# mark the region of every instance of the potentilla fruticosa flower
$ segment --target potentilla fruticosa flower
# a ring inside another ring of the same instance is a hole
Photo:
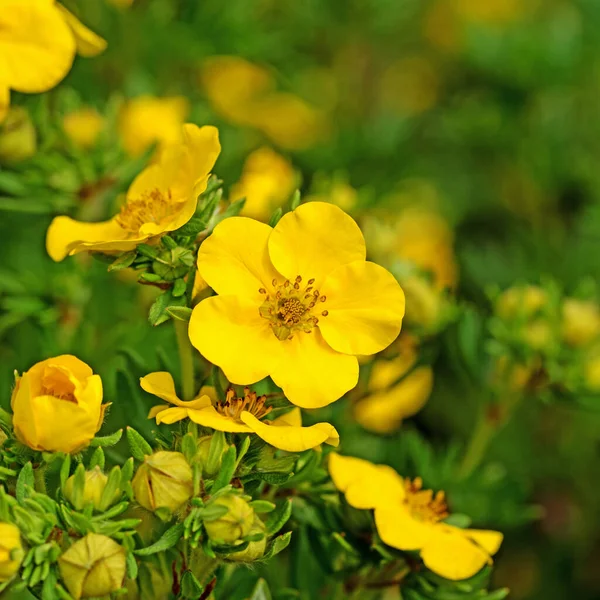
[[[217,129],[210,126],[200,127],[187,123],[183,129],[183,141],[165,148],[161,153],[159,161],[148,166],[140,173],[130,186],[124,203],[119,214],[107,221],[95,223],[77,221],[67,216],[56,217],[48,228],[46,243],[47,251],[53,260],[59,261],[70,255],[87,251],[108,252],[120,252],[132,250],[140,243],[151,243],[165,234],[182,226],[194,215],[198,197],[206,188],[210,173],[220,152],[220,147]]]
[[[365,242],[357,223],[339,208],[329,203],[314,202],[302,205],[282,218],[275,228],[244,217],[232,217],[221,222],[199,249],[198,270],[201,276],[218,295],[203,300],[194,308],[189,327],[190,340],[205,358],[222,369],[229,381],[235,384],[252,384],[270,375],[292,403],[309,409],[324,406],[336,400],[356,385],[358,377],[358,355],[371,355],[387,347],[399,334],[404,313],[404,294],[394,277],[384,268],[366,260]]]
[[[335,446],[339,445],[339,436],[335,428],[327,423],[318,423],[309,427],[302,427],[300,410],[296,408],[286,414],[272,420],[264,419],[272,409],[266,405],[266,396],[259,396],[248,388],[244,388],[244,398],[238,398],[232,388],[228,390],[224,401],[217,401],[213,388],[202,388],[198,397],[190,401],[183,401],[178,398],[172,376],[166,372],[154,372],[140,379],[140,384],[144,390],[161,398],[171,405],[159,405],[152,408],[148,418],[155,418],[157,423],[171,424],[186,418],[202,426],[225,432],[244,433],[254,433],[273,447],[292,452],[300,452],[325,443]]]
[[[61,5],[53,0],[0,0],[0,122],[5,118],[10,102],[10,90],[27,93],[40,93],[52,89],[66,76],[71,67],[76,53],[86,56],[93,56],[103,51],[106,46],[106,42],[82,24],[77,18]]]
[[[332,453],[329,458],[329,470],[333,481],[338,490],[345,494],[346,501],[355,508],[366,510],[373,509],[377,531],[385,544],[402,551],[419,551],[426,568],[447,579],[458,580],[470,578],[487,565],[492,563],[491,556],[497,552],[503,540],[502,534],[495,531],[459,528],[443,522],[449,515],[444,492],[422,489],[422,481],[419,477],[413,480],[402,477],[390,466],[373,464],[365,460]]]

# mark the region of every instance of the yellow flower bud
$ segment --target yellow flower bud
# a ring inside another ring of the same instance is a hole
[[[100,376],[94,374],[89,366],[74,356],[63,355],[37,363],[18,380],[12,395],[13,424],[15,435],[19,441],[33,449],[43,451],[73,453],[85,448],[90,442],[102,424],[106,405],[102,405],[103,390]]]
[[[205,526],[207,533],[211,540],[230,544],[249,534],[254,522],[254,512],[251,506],[239,496],[235,495],[230,495],[221,497],[215,500],[214,505],[224,506],[228,509],[227,513],[221,517],[213,521],[206,521]]]
[[[10,110],[0,129],[0,160],[5,162],[16,163],[27,159],[35,155],[37,148],[36,131],[27,111],[23,108],[18,106],[10,109]]]
[[[222,458],[228,447],[224,445],[222,449],[221,454],[217,459],[213,468],[210,468],[208,461],[210,450],[212,436],[204,436],[198,440],[198,446],[197,457],[202,465],[202,472],[204,477],[210,478],[215,476],[220,470],[222,462]]]
[[[81,510],[90,503],[93,505],[94,509],[99,511],[105,510],[119,498],[120,494],[120,490],[116,490],[113,496],[107,504],[102,507],[101,500],[108,481],[108,478],[97,465],[94,469],[85,473],[85,482],[82,495],[79,499],[74,493],[75,479],[75,474],[68,478],[63,491],[66,498],[77,510]]]
[[[23,558],[24,554],[21,542],[19,529],[13,524],[0,522],[0,584],[8,581],[17,573]]]
[[[178,509],[191,498],[193,492],[192,471],[183,454],[177,452],[159,451],[145,458],[144,463],[138,468],[132,483],[136,500],[143,507],[150,511],[154,511],[160,508],[166,508],[173,512]]]
[[[600,335],[600,308],[596,302],[579,300],[571,298],[568,298],[564,301],[562,313],[563,320],[562,325],[562,335],[564,340],[569,344],[573,346],[585,346],[591,342]]]
[[[61,577],[71,595],[76,599],[103,596],[107,595],[121,588],[125,577],[126,567],[126,550],[109,537],[94,533],[90,533],[83,538],[74,543],[58,560]]]
[[[244,550],[227,555],[227,559],[237,562],[252,562],[263,557],[266,549],[267,539],[265,532],[267,528],[261,518],[255,517],[251,528],[249,534],[256,534],[261,533],[265,534],[263,538],[257,541],[252,541]]]
[[[104,119],[95,109],[89,108],[85,108],[68,114],[63,118],[63,129],[68,138],[78,147],[86,149],[94,146],[104,126]]]
[[[537,286],[529,285],[521,287],[512,287],[503,292],[498,298],[496,302],[496,314],[504,319],[512,319],[519,316],[528,317],[532,316],[546,304],[547,300],[547,295],[544,289]]]
[[[551,327],[549,323],[542,319],[538,319],[533,322],[526,325],[523,330],[523,339],[529,346],[535,350],[544,350],[554,343],[554,335]]]

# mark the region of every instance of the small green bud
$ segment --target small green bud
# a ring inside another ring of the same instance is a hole
[[[256,516],[250,530],[249,534],[263,534],[262,538],[256,541],[251,541],[247,547],[244,550],[227,555],[227,559],[236,562],[252,562],[263,557],[266,549],[267,540],[266,533],[266,527],[263,521]]]
[[[117,501],[121,494],[120,489],[115,490],[107,504],[102,504],[101,501],[108,482],[108,478],[102,471],[98,465],[94,469],[85,472],[85,478],[83,488],[80,493],[75,493],[75,487],[77,484],[75,475],[70,476],[66,482],[63,491],[65,497],[76,509],[81,511],[87,505],[91,503],[96,511],[105,510],[115,502]]]
[[[205,521],[204,525],[209,538],[214,541],[222,543],[230,544],[249,534],[254,521],[254,512],[251,506],[239,496],[230,494],[217,498],[212,504],[226,507],[228,511],[224,516],[212,521]]]
[[[197,451],[197,456],[202,466],[202,473],[204,477],[213,478],[221,470],[223,456],[228,447],[225,443],[219,443],[220,439],[214,439],[213,435],[203,437],[198,440]],[[211,443],[213,447],[213,451],[211,454]]]

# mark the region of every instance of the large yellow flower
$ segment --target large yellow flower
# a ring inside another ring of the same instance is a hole
[[[77,221],[67,216],[55,217],[48,230],[46,243],[47,251],[53,260],[59,261],[70,255],[85,251],[114,252],[131,250],[144,241],[150,243],[164,234],[177,229],[189,221],[196,209],[198,197],[206,188],[210,172],[220,152],[217,128],[208,126],[200,128],[192,124],[185,124],[182,142],[168,147],[161,154],[159,162],[149,166],[134,180],[127,193],[127,198],[119,214],[107,221],[95,223]]]
[[[291,195],[297,183],[298,177],[289,161],[268,147],[263,147],[256,150],[249,155],[245,163],[240,181],[231,189],[230,198],[232,202],[245,197],[245,203],[241,215],[260,220],[268,220],[275,209],[283,204]]]
[[[128,100],[123,107],[119,116],[119,131],[123,145],[127,153],[132,156],[139,156],[153,144],[157,142],[163,146],[181,141],[182,135],[182,127],[190,111],[189,101],[184,97],[179,96],[162,98],[144,95]]]
[[[363,236],[355,222],[339,208],[331,204],[315,202],[302,205],[282,218],[275,228],[244,217],[232,217],[221,222],[199,249],[198,269],[201,276],[219,295],[205,299],[194,308],[189,327],[190,341],[208,360],[222,369],[229,380],[236,384],[252,384],[270,375],[293,404],[307,408],[324,406],[336,400],[356,385],[358,377],[357,355],[371,355],[387,347],[398,336],[404,311],[404,294],[394,277],[384,268],[365,260],[366,250]]]
[[[335,428],[327,423],[318,423],[309,427],[302,427],[300,410],[296,408],[290,412],[273,420],[262,420],[271,411],[265,404],[265,396],[258,397],[246,387],[244,398],[237,398],[233,389],[228,390],[225,402],[218,402],[211,388],[203,388],[197,398],[187,402],[180,400],[177,396],[172,376],[166,372],[156,372],[141,378],[140,383],[144,390],[161,398],[173,406],[159,405],[152,408],[148,418],[155,418],[157,424],[164,423],[170,424],[188,418],[199,425],[220,431],[240,433],[254,433],[269,444],[277,448],[291,452],[300,452],[325,443],[335,446],[339,445],[339,436]]]
[[[72,355],[63,355],[39,362],[22,375],[18,380],[11,398],[14,432],[19,441],[35,450],[54,452],[76,452],[87,446],[101,426],[106,405],[102,405],[103,392],[101,378],[85,363]]]
[[[53,88],[64,78],[71,68],[76,52],[84,56],[92,56],[103,51],[106,45],[105,41],[81,24],[75,16],[53,0],[0,0],[0,92],[0,122],[4,119],[8,110],[10,99],[10,89],[26,93],[41,93]]]
[[[502,533],[486,530],[462,529],[443,523],[448,515],[444,492],[423,491],[421,478],[412,480],[400,477],[392,468],[385,465],[376,465],[361,459],[331,454],[329,460],[329,470],[335,486],[344,493],[348,504],[359,509],[374,509],[376,528],[383,542],[392,547],[404,551],[418,551],[426,567],[446,579],[459,580],[470,578],[492,561],[491,556],[497,552],[502,542]]]

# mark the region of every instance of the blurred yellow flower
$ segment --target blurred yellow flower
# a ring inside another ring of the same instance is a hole
[[[74,145],[87,150],[95,145],[99,135],[104,127],[104,119],[94,108],[83,108],[63,116],[62,126],[65,133]]]
[[[352,187],[349,183],[340,177],[334,176],[332,180],[328,182],[321,182],[317,185],[317,189],[312,193],[304,198],[305,202],[317,201],[318,202],[329,202],[336,205],[346,212],[351,213],[356,207],[358,203],[358,193],[356,189]]]
[[[487,0],[483,2],[480,0],[451,0],[452,5],[459,16],[468,21],[479,23],[501,25],[512,22],[524,13],[524,8],[523,4],[528,4],[515,0]]]
[[[205,281],[219,294],[202,301],[193,310],[189,327],[190,340],[205,358],[222,369],[229,380],[236,384],[252,384],[268,376],[281,388],[292,403],[307,408],[324,406],[336,400],[356,385],[358,377],[358,354],[373,354],[387,347],[398,336],[404,311],[404,295],[395,278],[384,268],[367,261],[364,238],[356,223],[338,207],[328,203],[310,202],[283,216],[275,228],[244,217],[229,218],[221,222],[199,249],[198,269]]]
[[[24,552],[21,544],[20,531],[15,525],[8,523],[0,522],[0,585],[10,580],[18,571],[24,555]]]
[[[241,215],[264,221],[268,220],[275,209],[283,204],[290,197],[296,186],[298,177],[289,161],[268,147],[262,147],[251,153],[246,160],[240,180],[231,190],[229,198],[233,201],[245,197],[246,201]]]
[[[35,450],[71,453],[79,451],[88,445],[102,424],[106,405],[102,405],[103,392],[101,377],[93,373],[89,366],[74,356],[62,355],[38,363],[25,372],[17,381],[11,400],[14,432],[19,441]]]
[[[332,453],[329,458],[329,470],[335,486],[344,494],[348,503],[358,509],[373,509],[377,531],[385,544],[402,551],[418,551],[426,567],[438,575],[451,580],[469,579],[492,561],[491,556],[497,552],[502,542],[502,533],[486,530],[462,529],[443,523],[449,515],[444,492],[434,493],[430,490],[423,490],[421,478],[413,480],[401,477],[391,468],[385,465],[376,465],[364,460]]]
[[[595,300],[580,300],[573,298],[565,298],[562,309],[562,335],[564,340],[569,344],[573,346],[585,346],[597,339],[600,335],[600,308]]]
[[[66,256],[86,251],[119,252],[132,250],[142,242],[151,243],[165,233],[178,229],[192,217],[196,209],[198,197],[206,188],[210,172],[220,152],[217,128],[208,126],[200,128],[192,124],[186,124],[183,129],[183,142],[167,147],[161,154],[159,162],[146,167],[131,184],[126,199],[119,214],[107,221],[97,223],[81,222],[66,216],[55,217],[48,229],[46,243],[48,253],[54,261],[63,260]]]
[[[277,448],[291,452],[300,452],[325,443],[335,446],[339,445],[339,436],[335,428],[327,423],[318,423],[309,427],[302,427],[300,410],[296,408],[290,412],[273,420],[262,420],[272,410],[265,405],[266,396],[257,397],[256,392],[245,389],[244,398],[237,398],[233,389],[228,390],[225,402],[218,402],[213,394],[209,395],[204,388],[196,399],[186,402],[177,397],[172,376],[166,372],[156,372],[141,378],[140,383],[144,390],[157,396],[175,406],[161,405],[153,407],[148,416],[156,419],[157,424],[164,423],[170,424],[186,418],[202,426],[225,432],[254,433],[269,444]]]
[[[600,392],[600,354],[597,350],[584,360],[584,380],[588,389],[594,392]]]
[[[0,122],[6,117],[10,100],[10,90],[27,93],[39,93],[47,91],[56,86],[69,72],[76,52],[84,56],[93,56],[103,51],[106,45],[105,41],[85,27],[68,11],[61,5],[51,0],[0,0],[0,55],[3,59],[0,65]]]
[[[548,303],[548,296],[546,291],[539,286],[531,285],[515,285],[502,292],[495,302],[495,313],[503,319],[508,320],[523,317],[532,317]]]
[[[159,143],[161,147],[182,141],[182,128],[190,110],[189,101],[184,97],[179,96],[160,98],[152,96],[140,96],[129,100],[123,106],[119,116],[119,133],[124,147],[127,153],[132,156],[138,156],[155,143]]]
[[[376,359],[371,370],[368,386],[368,395],[357,403],[354,408],[354,417],[365,429],[381,434],[388,434],[397,430],[404,419],[414,415],[423,408],[431,393],[433,385],[433,369],[426,365],[413,368],[417,359],[417,351],[412,341],[404,334],[399,338],[400,354],[392,360]]]
[[[30,158],[36,154],[37,148],[37,137],[35,128],[27,110],[20,106],[15,106],[10,108],[5,119],[0,125],[0,160],[9,163],[16,163]]]

